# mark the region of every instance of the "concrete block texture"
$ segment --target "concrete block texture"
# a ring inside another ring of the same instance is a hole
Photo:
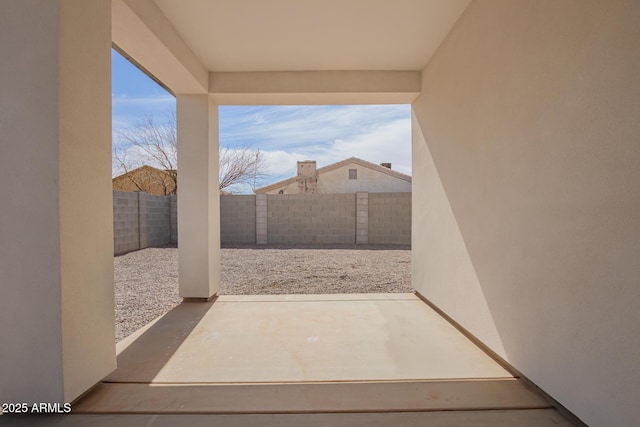
[[[269,243],[292,244],[351,244],[356,243],[411,244],[411,193],[344,193],[336,194],[252,195],[220,195],[220,232],[222,244],[265,244]],[[178,242],[177,220],[177,196],[159,196],[136,192],[113,191],[114,254],[118,255],[143,248]]]
[[[140,221],[139,225],[140,229],[140,243],[141,247],[158,246],[170,243],[170,204],[169,197],[165,196],[157,196],[144,193],[139,193]]]
[[[178,233],[177,210],[177,197],[178,196],[174,195],[169,196],[170,204],[170,224],[171,228],[170,233],[170,243],[178,243]]]
[[[386,244],[411,244],[411,193],[369,193],[368,216],[369,243]]]
[[[252,244],[256,243],[256,197],[253,195],[220,195],[220,219],[221,243],[241,243]]]
[[[355,194],[316,194],[268,195],[268,208],[267,235],[269,244],[285,243],[290,244],[354,244],[356,232],[355,225],[356,211]]]
[[[162,196],[154,195],[138,192],[113,191],[113,216],[114,238],[114,254],[117,255],[151,246],[158,246],[166,244],[172,241],[177,241],[177,215],[171,213],[173,202],[174,210],[177,205],[175,196]]]
[[[134,192],[113,191],[113,216],[114,238],[114,254],[116,255],[140,249],[138,214],[138,193]]]

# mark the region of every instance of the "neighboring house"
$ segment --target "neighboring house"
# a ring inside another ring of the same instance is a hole
[[[256,189],[254,193],[263,194],[287,194],[316,193],[320,194],[366,192],[376,193],[381,192],[411,192],[411,176],[392,170],[390,162],[379,165],[357,158],[352,157],[316,170],[316,161],[306,161],[298,162],[298,176]]]
[[[142,191],[149,194],[162,195],[167,195],[176,194],[176,171],[166,171],[145,165],[138,168],[113,178],[113,189],[123,191]]]

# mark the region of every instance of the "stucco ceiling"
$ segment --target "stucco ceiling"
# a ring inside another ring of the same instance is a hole
[[[208,71],[290,71],[313,70],[419,70],[423,68],[471,0],[179,0],[155,0],[156,3]]]

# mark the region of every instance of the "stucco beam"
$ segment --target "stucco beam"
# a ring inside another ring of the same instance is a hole
[[[365,71],[299,71],[259,72],[209,72],[209,91],[219,104],[240,104],[244,105],[269,104],[393,104],[411,103],[421,92],[421,71]]]
[[[158,7],[152,0],[112,0],[112,40],[115,45],[141,67],[175,94],[207,94],[208,78],[207,71],[189,47],[175,30],[171,23]]]

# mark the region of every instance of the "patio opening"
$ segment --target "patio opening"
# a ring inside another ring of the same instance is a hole
[[[213,157],[224,182],[224,155],[243,157],[250,162],[245,179],[223,188],[192,191],[182,178],[176,195],[159,194],[167,199],[168,212],[160,222],[169,222],[168,242],[126,253],[115,258],[117,314],[120,309],[117,337],[118,368],[74,406],[75,413],[278,414],[361,412],[383,413],[460,411],[463,417],[468,411],[507,410],[509,416],[549,417],[561,423],[551,404],[477,346],[413,292],[411,284],[411,126],[409,105],[301,106],[216,106],[213,112],[209,103],[208,114],[216,116],[218,135],[188,154],[193,165],[196,153],[207,153],[208,159],[195,176],[211,176]],[[190,229],[189,250],[181,249],[192,261],[202,257],[192,249],[203,246],[206,261],[188,265],[206,266],[209,280],[219,274],[220,287],[213,298],[180,298],[178,271],[192,273],[178,258],[179,227],[173,235],[172,203],[184,192],[208,197],[194,204],[207,210],[204,230]],[[176,121],[167,125],[147,120],[141,135],[170,139],[160,148],[177,147]],[[350,114],[366,118],[375,126],[356,128],[356,134],[338,138],[332,131],[355,124]],[[203,113],[205,103],[183,97],[183,111]],[[158,161],[154,167],[166,175],[182,176],[178,168]],[[270,168],[259,174],[256,162],[263,154]],[[392,138],[393,124],[406,126],[398,141]],[[304,111],[315,119],[315,128],[296,116]],[[196,125],[211,130],[212,117],[199,118]],[[138,188],[135,194],[138,212],[147,196]],[[118,292],[126,300],[137,293],[134,304],[118,304]],[[386,110],[401,116],[383,126]],[[133,154],[142,158],[149,152],[134,145]],[[138,242],[146,229],[138,218]],[[174,102],[171,95],[162,94],[166,103]],[[164,207],[152,204],[155,215]],[[152,212],[138,217],[150,220]],[[113,103],[127,104],[126,97]]]
[[[358,105],[350,106],[219,106],[220,174],[220,190],[220,288],[217,295],[255,295],[411,293],[411,244],[410,109],[408,105]],[[116,259],[116,300],[121,311],[118,334],[119,340],[181,302],[178,292],[178,232],[169,244],[130,253]],[[123,283],[126,294],[117,295]],[[140,310],[136,310],[127,300],[133,300]]]
[[[308,106],[219,106],[220,143],[222,152],[244,154],[248,149],[260,161],[248,179],[223,191],[220,198],[221,284],[220,295],[369,293],[384,292],[411,292],[410,277],[411,207],[410,109],[408,105],[336,105]],[[229,167],[221,156],[221,178]]]
[[[220,295],[411,293],[411,130],[409,105],[307,105],[301,106],[218,106],[220,209]],[[113,93],[113,152],[115,284],[116,298],[116,340],[121,340],[179,304],[177,201],[179,196],[177,156],[176,101],[160,82],[150,77],[124,54],[112,50]]]

